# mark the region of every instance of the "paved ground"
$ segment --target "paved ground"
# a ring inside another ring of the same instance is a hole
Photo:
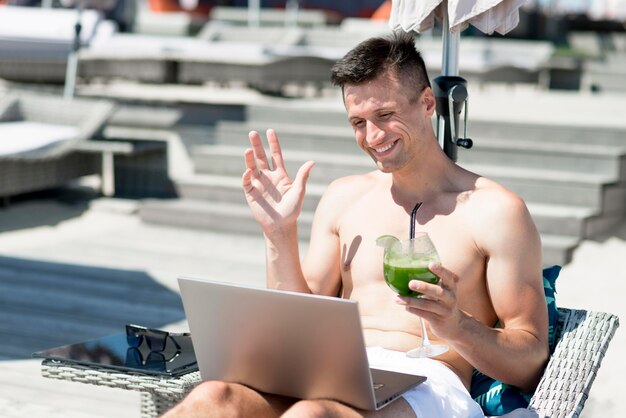
[[[87,266],[114,269],[123,273],[144,272],[150,286],[160,285],[177,292],[176,278],[180,275],[226,279],[244,283],[262,283],[264,272],[264,250],[260,237],[242,237],[143,225],[135,214],[136,202],[111,199],[101,199],[85,202],[64,194],[62,201],[46,199],[14,203],[0,212],[0,257],[5,257],[46,261],[70,270],[75,266]],[[24,353],[14,352],[14,358],[0,357],[0,386],[4,388],[0,396],[0,415],[7,418],[22,417],[65,417],[139,417],[139,397],[137,393],[60,381],[53,381],[40,377],[39,365],[41,361],[29,359],[34,349],[23,348]],[[54,305],[54,301],[46,301],[50,291],[49,286],[42,285],[39,289],[33,289],[33,298],[43,300],[37,307],[39,312],[45,312],[45,305]],[[16,327],[35,327],[49,320],[44,313],[40,321],[32,320],[32,311],[26,313],[22,321],[18,317],[12,321]],[[42,348],[60,345],[52,336],[37,342]],[[58,329],[77,329],[74,318],[68,318],[65,324],[59,322]],[[170,329],[187,328],[183,321],[165,324]],[[11,335],[0,331],[3,340],[0,345],[11,345]],[[103,325],[94,322],[94,330]]]
[[[112,199],[96,199],[86,203],[66,196],[61,200],[43,199],[16,203],[0,212],[0,255],[119,269],[144,271],[157,282],[176,292],[176,278],[180,275],[220,278],[245,283],[262,283],[264,271],[263,245],[260,237],[248,237],[154,226],[141,223],[135,214],[136,202]],[[72,383],[53,382],[39,377],[38,360],[19,359],[0,361],[0,380],[4,389],[0,397],[0,408],[6,417],[76,417],[99,416],[138,417],[138,396],[134,393]],[[620,267],[626,254],[626,223],[611,236],[599,241],[586,241],[576,253],[573,263],[565,267],[558,282],[558,303],[563,306],[608,311],[626,318],[626,307],[622,300],[624,275]],[[626,347],[626,340],[623,330],[619,330],[609,351],[592,392],[584,417],[616,416],[626,408],[619,380],[626,372],[626,363],[619,357]],[[169,324],[170,328],[184,328],[184,322]],[[82,397],[82,402],[76,402],[77,396]],[[245,253],[245,261],[240,260]]]

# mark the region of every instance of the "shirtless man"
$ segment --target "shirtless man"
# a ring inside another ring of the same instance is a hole
[[[292,182],[286,173],[276,132],[268,129],[269,158],[256,131],[249,134],[252,148],[245,152],[246,169],[242,183],[249,204],[264,233],[267,247],[267,285],[272,288],[344,297],[358,301],[367,346],[378,347],[384,358],[393,357],[405,371],[428,374],[428,380],[379,412],[360,411],[331,400],[297,400],[259,393],[241,385],[205,381],[174,409],[169,416],[218,417],[384,417],[483,416],[468,393],[473,367],[492,377],[525,390],[534,390],[548,357],[547,314],[541,275],[541,247],[539,235],[523,201],[499,184],[461,168],[446,157],[439,145],[432,126],[435,102],[422,59],[408,34],[390,37],[369,39],[351,51],[333,67],[333,81],[342,88],[344,104],[359,147],[373,159],[378,171],[338,179],[329,186],[316,210],[308,253],[301,264],[298,246],[296,221],[300,213],[307,179],[315,163],[305,162]],[[379,235],[409,236],[409,215],[416,202],[424,202],[417,215],[416,230],[429,232],[442,261],[428,266],[440,279],[440,286],[412,280],[409,287],[424,294],[421,298],[395,297],[384,282],[382,264],[383,249],[374,244]],[[451,350],[433,359],[407,359],[403,353],[421,343],[419,316],[428,321],[431,341],[447,344]],[[450,388],[437,392],[436,385],[442,382]],[[501,328],[492,327],[499,320]]]

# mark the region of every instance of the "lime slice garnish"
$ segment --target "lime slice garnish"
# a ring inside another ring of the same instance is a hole
[[[395,243],[399,241],[399,239],[392,235],[381,235],[383,236],[379,236],[376,240],[376,244],[381,247],[385,248],[389,248]]]

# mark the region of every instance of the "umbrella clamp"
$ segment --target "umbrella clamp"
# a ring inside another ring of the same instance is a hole
[[[451,117],[450,120],[452,132],[452,136],[455,140],[456,145],[464,148],[469,149],[473,146],[473,140],[467,137],[468,115],[468,110],[469,96],[464,85],[458,84],[453,86],[448,94],[448,101],[449,115],[455,115],[454,110],[454,104],[462,103],[464,110],[464,115],[463,122],[464,132],[463,137],[459,137],[456,117]]]
[[[433,89],[436,99],[436,106],[438,125],[438,137],[444,151],[448,157],[454,161],[457,159],[457,146],[468,149],[473,146],[473,141],[467,137],[468,113],[468,94],[466,86],[467,82],[464,78],[457,76],[438,76],[433,81]],[[464,115],[464,136],[459,139],[459,116],[464,107],[465,110]]]

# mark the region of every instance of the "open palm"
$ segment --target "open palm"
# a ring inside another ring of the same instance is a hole
[[[245,151],[245,159],[246,169],[242,178],[242,184],[246,198],[255,218],[265,233],[266,232],[295,224],[302,208],[308,176],[314,164],[312,160],[302,165],[298,171],[294,180],[289,177],[286,171],[279,142],[276,133],[270,128],[267,132],[271,161],[268,159],[259,133],[254,131],[250,132],[249,137],[252,148]]]

